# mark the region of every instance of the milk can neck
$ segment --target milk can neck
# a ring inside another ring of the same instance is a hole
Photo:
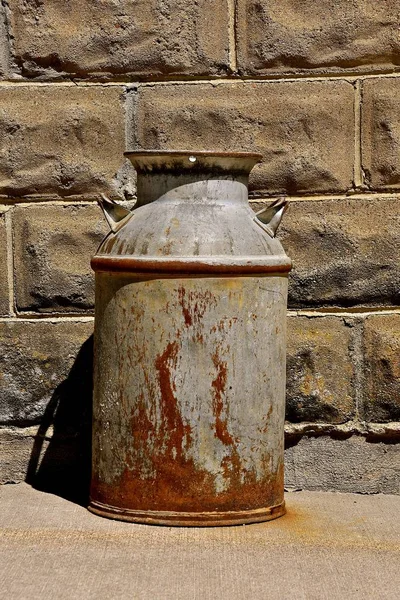
[[[158,174],[138,174],[137,187],[138,207],[155,201],[166,202],[187,202],[200,204],[219,203],[246,203],[248,199],[248,177],[243,175],[234,177],[223,175],[211,175],[207,173],[191,174]]]

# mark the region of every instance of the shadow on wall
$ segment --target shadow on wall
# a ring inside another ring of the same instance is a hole
[[[54,494],[84,506],[88,505],[91,468],[91,433],[92,401],[93,335],[82,346],[70,371],[68,376],[56,389],[46,409],[35,440],[28,467],[26,482],[38,490]],[[54,434],[50,434],[52,425]]]

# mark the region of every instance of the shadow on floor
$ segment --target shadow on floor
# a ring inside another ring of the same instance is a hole
[[[67,377],[56,389],[46,409],[38,430],[30,458],[27,474],[26,482],[38,490],[54,494],[81,505],[87,506],[89,495],[91,464],[91,436],[93,347],[93,335],[82,346]]]

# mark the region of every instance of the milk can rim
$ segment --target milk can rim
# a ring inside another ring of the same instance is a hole
[[[177,150],[138,150],[124,153],[125,158],[128,158],[139,173],[161,173],[168,172],[177,174],[222,172],[234,174],[237,173],[248,175],[255,165],[262,161],[262,154],[251,152],[227,152],[207,151],[201,150],[197,151]]]
[[[172,158],[175,157],[180,158],[184,157],[197,156],[205,158],[236,158],[253,159],[258,161],[262,161],[263,155],[260,153],[255,152],[239,151],[230,152],[226,151],[215,151],[193,150],[134,150],[124,152],[125,157],[143,158],[160,157],[168,157]]]

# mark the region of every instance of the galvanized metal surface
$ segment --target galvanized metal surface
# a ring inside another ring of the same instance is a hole
[[[290,263],[279,242],[259,227],[247,202],[247,174],[257,158],[251,155],[232,156],[204,154],[190,156],[184,153],[155,156],[151,153],[135,156],[139,188],[146,190],[131,217],[124,216],[124,225],[105,239],[92,263],[96,273],[95,370],[93,469],[90,510],[102,515],[132,521],[196,525],[230,524],[266,520],[283,515],[283,438],[285,378],[285,333],[287,278]],[[283,214],[282,202],[270,213],[276,227],[278,210]],[[227,163],[234,175],[226,172]]]
[[[124,226],[116,233],[111,231],[96,253],[95,261],[101,258],[105,260],[117,257],[175,258],[173,260],[214,258],[214,263],[245,258],[250,265],[257,256],[259,268],[271,264],[277,267],[281,262],[287,272],[290,268],[290,262],[278,240],[269,235],[263,230],[248,203],[248,174],[252,167],[259,159],[259,155],[245,154],[236,159],[228,155],[205,153],[192,156],[197,162],[190,162],[191,154],[155,153],[130,153],[129,155],[138,171],[138,202],[130,217],[123,216]],[[271,220],[276,213],[281,213],[282,202],[270,212]],[[115,210],[112,206],[107,214],[109,220],[115,217]]]

